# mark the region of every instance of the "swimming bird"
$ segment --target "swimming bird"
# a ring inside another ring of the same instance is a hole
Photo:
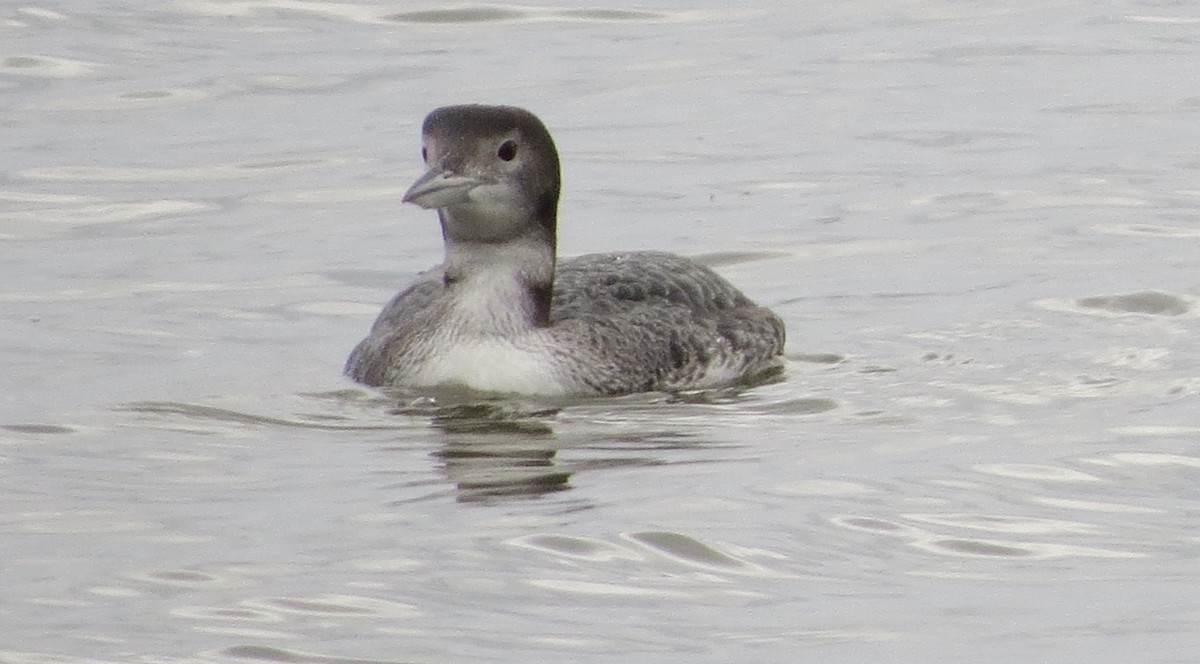
[[[403,195],[403,201],[437,211],[444,242],[444,263],[424,273],[385,306],[369,333],[350,355],[344,370],[352,379],[371,386],[466,388],[484,392],[555,396],[609,395],[718,386],[778,368],[786,333],[780,317],[757,305],[711,269],[677,255],[649,251],[586,255],[556,262],[557,207],[560,191],[559,157],[549,131],[532,112],[509,106],[459,105],[435,109],[424,119],[421,155],[428,169]]]

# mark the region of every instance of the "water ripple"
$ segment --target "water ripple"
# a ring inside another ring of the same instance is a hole
[[[1076,301],[1080,308],[1098,310],[1120,314],[1125,313],[1164,316],[1177,316],[1187,313],[1192,309],[1190,303],[1182,297],[1156,291],[1143,291],[1138,293],[1096,296],[1081,298]]]
[[[1200,468],[1200,457],[1187,455],[1164,453],[1133,452],[1113,453],[1106,458],[1089,460],[1097,465],[1122,466],[1162,467],[1173,466],[1184,468]]]
[[[561,535],[529,535],[510,540],[508,544],[567,558],[595,562],[607,562],[615,560],[639,560],[643,557],[623,547],[618,547],[600,539]]]
[[[597,8],[593,9],[546,9],[522,8],[488,5],[481,6],[410,11],[384,16],[386,20],[399,22],[439,24],[444,23],[462,23],[563,20],[584,21],[651,21],[664,19],[667,15],[647,11],[610,9]]]
[[[223,408],[178,402],[135,402],[116,407],[115,410],[151,415],[180,416],[184,418],[205,420],[217,422],[319,430],[347,431],[366,430],[395,430],[405,428],[399,425],[355,424],[348,418],[345,423],[330,424],[325,421],[294,420],[242,412]]]
[[[278,613],[261,609],[241,607],[182,606],[171,609],[171,615],[182,618],[207,621],[224,621],[262,623],[279,623],[285,621]]]
[[[1033,502],[1053,507],[1072,510],[1119,514],[1162,514],[1164,510],[1140,505],[1106,502],[1100,502],[1069,498],[1055,498],[1043,496],[1033,496],[1029,498]]]
[[[166,107],[193,103],[213,97],[220,93],[234,91],[231,87],[218,86],[214,87],[206,86],[185,87],[179,86],[128,90],[93,96],[74,96],[66,98],[56,98],[33,104],[26,108],[47,111],[98,111],[131,110]]]
[[[23,54],[19,55],[11,55],[0,58],[0,75],[45,78],[75,78],[85,76],[102,65],[98,63],[32,54]]]
[[[146,521],[133,520],[115,512],[99,510],[59,510],[57,511],[33,511],[0,513],[0,533],[75,534],[127,533],[154,530],[158,528],[158,524]]]
[[[188,200],[159,199],[153,200],[113,202],[92,200],[68,204],[42,205],[34,208],[0,213],[0,239],[26,239],[52,237],[70,229],[88,226],[127,223],[183,216],[217,209],[217,205]]]
[[[627,538],[674,560],[701,567],[719,568],[724,571],[738,571],[748,567],[747,563],[688,536],[673,532],[659,531],[626,534]]]
[[[831,523],[846,529],[879,535],[884,535],[898,537],[913,537],[926,534],[921,530],[909,525],[879,517],[848,514],[835,516],[830,519]]]
[[[1093,534],[1101,531],[1098,527],[1086,523],[1043,518],[1039,518],[1005,515],[971,514],[908,514],[902,515],[907,519],[932,525],[1013,534]]]
[[[1104,234],[1124,236],[1137,236],[1171,238],[1200,238],[1200,228],[1192,227],[1152,224],[1136,223],[1130,224],[1117,224],[1099,225],[1092,227],[1093,231]]]
[[[862,483],[842,480],[816,479],[809,479],[775,484],[765,487],[765,492],[774,495],[789,497],[810,496],[859,496],[874,493],[878,490]]]
[[[227,293],[266,290],[289,289],[303,290],[318,287],[328,282],[325,278],[315,275],[292,275],[282,277],[240,282],[128,282],[110,281],[97,288],[73,288],[38,293],[28,292],[0,292],[0,302],[67,302],[125,298],[154,293]],[[233,318],[242,318],[256,314],[233,308],[216,308],[204,309],[198,304],[196,311],[202,311],[207,314]]]
[[[1043,482],[1071,483],[1086,482],[1099,482],[1104,480],[1096,476],[1072,469],[1054,466],[1035,464],[1002,463],[998,464],[982,464],[975,466],[975,471],[994,476]]]
[[[336,158],[296,157],[280,157],[271,159],[229,163],[221,163],[204,166],[166,167],[133,167],[77,166],[42,167],[26,169],[15,173],[17,177],[42,181],[101,182],[185,182],[242,179],[251,176],[273,177],[279,173],[290,173],[319,168],[329,168],[344,165],[344,160]]]
[[[1043,560],[1067,557],[1108,558],[1117,559],[1139,559],[1149,557],[1147,553],[1059,544],[999,541],[983,539],[932,536],[911,542],[915,548],[942,555],[981,558],[1018,558]]]
[[[378,24],[394,23],[429,24],[459,24],[528,21],[571,21],[604,22],[655,21],[671,18],[682,18],[683,14],[667,14],[642,10],[594,8],[541,8],[520,6],[482,5],[385,13],[375,7],[361,4],[320,2],[313,0],[228,0],[221,2],[210,0],[193,0],[182,5],[185,10],[200,14],[242,18],[282,11],[301,13],[361,23]]]
[[[219,651],[217,655],[227,658],[284,664],[399,664],[404,660],[376,660],[336,657],[321,655],[294,650],[254,645],[231,646]]]
[[[193,569],[163,569],[130,573],[125,576],[134,581],[159,586],[183,588],[205,588],[242,586],[246,584],[232,574],[211,572]]]
[[[629,598],[663,600],[679,600],[692,598],[692,594],[683,591],[613,583],[597,582],[562,579],[531,579],[528,583],[539,588],[582,596],[613,598]]]
[[[410,618],[422,614],[417,608],[411,605],[387,600],[354,595],[329,594],[305,598],[291,597],[258,599],[244,601],[243,605],[260,611],[323,616],[373,616],[393,618]]]
[[[22,7],[15,10],[16,15],[23,18],[30,18],[41,21],[55,21],[59,22],[68,20],[67,15],[47,9],[38,7]],[[21,27],[25,27],[29,24],[21,23]]]
[[[19,424],[4,424],[0,425],[0,429],[17,433],[44,435],[77,433],[77,430],[73,428],[59,425],[30,423],[21,423]]]

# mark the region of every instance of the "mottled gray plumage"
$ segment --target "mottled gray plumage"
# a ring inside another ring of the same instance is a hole
[[[555,264],[554,248],[559,180],[557,154],[549,134],[535,116],[521,109],[470,105],[440,108],[427,117],[423,129],[427,171],[405,195],[405,200],[438,210],[446,246],[446,262],[421,276],[384,308],[369,334],[350,355],[345,373],[368,385],[417,386],[456,385],[486,391],[538,394],[615,394],[718,385],[777,366],[784,342],[784,327],[777,315],[755,304],[712,270],[679,256],[657,252],[586,255]]]

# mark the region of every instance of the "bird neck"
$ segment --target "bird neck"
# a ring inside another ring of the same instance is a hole
[[[460,328],[481,335],[502,335],[548,326],[555,265],[555,244],[537,229],[520,237],[501,242],[487,242],[445,239],[444,285],[452,296],[452,314]]]

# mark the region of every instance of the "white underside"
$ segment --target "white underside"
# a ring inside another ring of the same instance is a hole
[[[552,396],[568,394],[573,391],[562,380],[557,369],[544,352],[535,352],[517,347],[512,340],[495,338],[464,339],[440,348],[423,362],[406,382],[418,386],[464,387],[478,391]]]

